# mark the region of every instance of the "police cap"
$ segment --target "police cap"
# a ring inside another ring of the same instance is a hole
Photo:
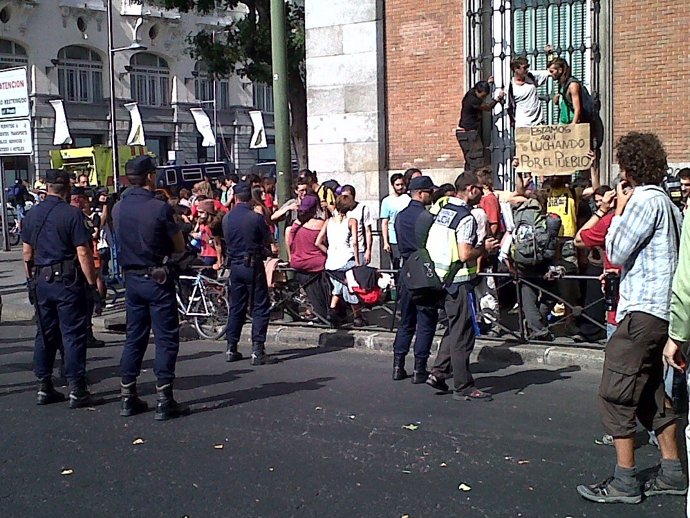
[[[251,192],[251,188],[250,184],[245,182],[243,182],[236,184],[233,188],[233,193],[236,195],[249,195]]]
[[[144,176],[155,171],[157,166],[155,160],[149,156],[141,156],[129,160],[126,164],[126,175],[131,176]]]
[[[48,169],[45,175],[47,184],[70,185],[70,176],[68,172],[63,170],[53,169]]]

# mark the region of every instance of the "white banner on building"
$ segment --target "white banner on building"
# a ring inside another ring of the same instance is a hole
[[[55,100],[50,100],[49,102],[55,112],[55,121],[53,145],[58,146],[73,143],[69,130],[63,103],[62,99],[57,99]]]
[[[250,149],[266,148],[268,146],[265,132],[263,119],[261,111],[249,111],[249,113],[253,127],[253,133],[250,142]]]
[[[195,121],[196,128],[203,137],[202,147],[213,147],[216,145],[216,141],[209,117],[203,110],[202,108],[190,108],[190,111]]]
[[[130,114],[131,120],[131,128],[127,140],[127,146],[139,145],[144,146],[145,144],[144,129],[137,103],[134,102],[125,104],[124,106]]]

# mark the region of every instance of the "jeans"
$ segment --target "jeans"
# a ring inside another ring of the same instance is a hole
[[[531,337],[543,336],[549,332],[546,322],[546,318],[556,304],[556,299],[542,290],[539,296],[539,289],[525,283],[521,283],[520,287],[522,299],[522,307],[527,323],[531,331]],[[555,291],[555,283],[536,278],[530,278],[529,281],[535,285],[551,292]]]

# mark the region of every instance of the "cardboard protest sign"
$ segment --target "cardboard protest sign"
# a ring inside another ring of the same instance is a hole
[[[591,165],[591,158],[587,156],[591,148],[590,139],[590,124],[577,124],[573,125],[545,125],[529,127],[516,128],[516,157],[519,161],[518,172],[528,171],[537,176],[570,175],[577,171],[589,169]]]

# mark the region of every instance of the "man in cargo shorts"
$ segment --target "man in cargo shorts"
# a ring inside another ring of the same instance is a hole
[[[621,172],[621,181],[618,186],[616,211],[606,238],[606,252],[613,264],[622,265],[619,300],[617,315],[618,326],[608,343],[599,394],[599,404],[605,432],[613,436],[617,462],[613,476],[599,484],[577,486],[578,493],[586,499],[599,503],[640,503],[643,495],[684,495],[687,490],[687,479],[682,470],[677,443],[677,416],[664,390],[663,377],[663,349],[668,337],[672,278],[678,262],[678,251],[682,215],[659,185],[667,172],[666,154],[660,140],[653,134],[631,133],[622,137],[617,146],[617,157]],[[656,432],[662,457],[660,471],[642,485],[637,476],[634,448],[636,417],[647,430]]]

